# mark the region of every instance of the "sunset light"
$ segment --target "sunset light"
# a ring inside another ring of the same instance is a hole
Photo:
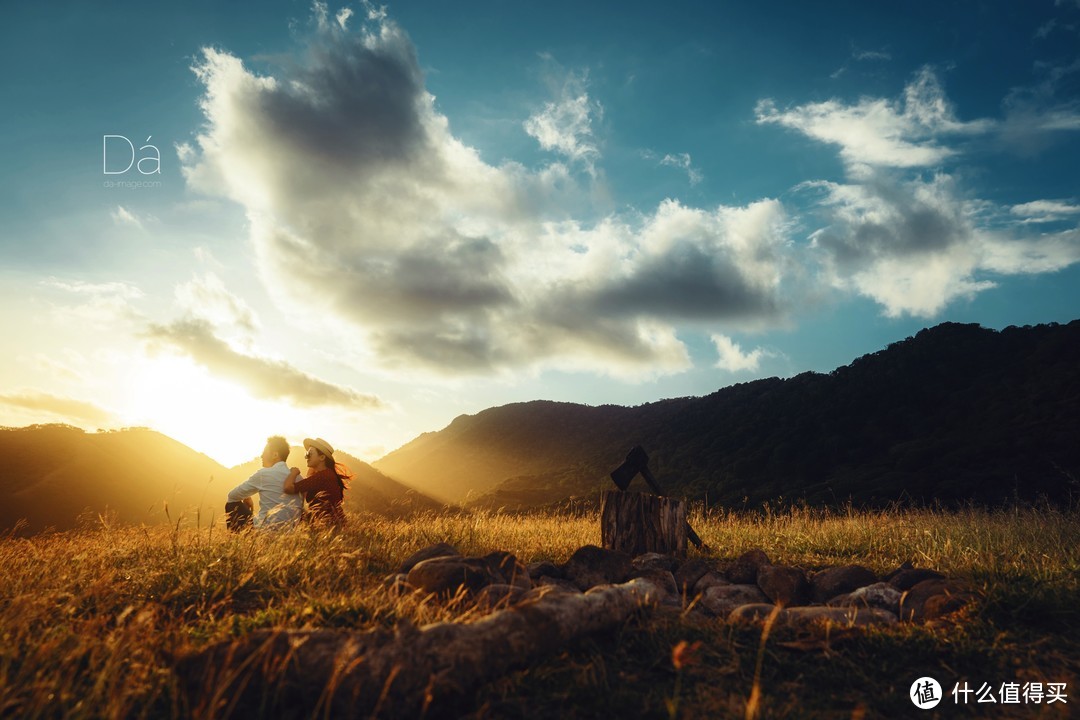
[[[185,358],[163,356],[142,360],[133,372],[131,384],[123,394],[129,404],[124,424],[150,427],[208,455],[228,467],[244,462],[258,456],[268,435],[283,433],[295,411],[285,403],[272,403],[253,398],[244,390],[231,382],[215,378],[207,371]],[[301,438],[294,438],[293,442],[298,443]]]

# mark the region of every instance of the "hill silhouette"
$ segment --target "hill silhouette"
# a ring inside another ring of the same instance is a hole
[[[815,504],[881,505],[891,502],[998,503],[1012,499],[1074,501],[1080,493],[1080,320],[1065,325],[1051,324],[993,331],[976,325],[944,323],[825,374],[808,372],[788,379],[769,378],[727,387],[707,396],[666,400],[631,408],[541,401],[509,405],[458,418],[442,431],[425,434],[374,463],[375,467],[437,498],[516,508],[546,504],[612,487],[608,475],[635,443],[650,452],[652,469],[669,493],[740,507],[800,499]]]
[[[212,519],[221,520],[227,492],[252,474],[261,465],[257,459],[230,469],[161,433],[142,428],[91,433],[66,425],[52,424],[0,429],[0,455],[6,459],[0,472],[0,489],[6,501],[0,506],[0,530],[10,530],[18,524],[20,533],[31,534],[50,528],[61,530],[75,528],[83,517],[92,521],[103,515],[108,521],[127,524],[176,522],[182,516],[206,526]],[[345,452],[338,455],[357,474],[346,497],[346,509],[400,516],[417,510],[440,509],[443,505],[389,478]],[[303,468],[302,448],[294,448],[289,464]]]
[[[92,433],[71,426],[54,424],[0,429],[0,453],[6,459],[0,474],[0,491],[6,499],[0,507],[0,528],[9,529],[22,519],[26,532],[37,532],[50,527],[62,530],[74,527],[80,514],[94,517],[107,511],[114,519],[128,523],[154,523],[175,521],[182,512],[190,516],[199,513],[207,522],[214,511],[221,515],[220,497],[229,489],[228,471],[217,462],[160,433],[142,428]]]

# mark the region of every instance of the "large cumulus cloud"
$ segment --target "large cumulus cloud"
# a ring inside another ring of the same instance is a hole
[[[570,217],[564,209],[580,205],[581,183],[593,181],[556,162],[534,172],[512,162],[493,167],[455,137],[426,89],[414,47],[400,27],[376,13],[363,28],[351,32],[322,9],[305,57],[273,76],[256,74],[225,50],[206,48],[194,71],[204,87],[201,105],[206,121],[193,146],[180,147],[187,182],[197,190],[230,198],[246,208],[261,276],[290,305],[327,313],[365,341],[382,364],[457,372],[557,366],[631,375],[679,370],[688,365],[688,354],[676,331],[676,323],[723,321],[734,327],[776,318],[784,313],[783,273],[784,209],[768,200],[744,208],[688,209],[671,200],[651,214],[583,220]],[[529,132],[550,140],[537,119]],[[589,171],[599,150],[589,144]]]
[[[1037,234],[1020,229],[1014,218],[1052,206],[1043,200],[1006,208],[974,197],[947,165],[964,154],[948,140],[984,134],[1000,127],[996,120],[958,120],[933,69],[923,68],[909,81],[900,100],[864,97],[852,105],[835,100],[778,110],[771,100],[758,103],[757,122],[785,126],[818,141],[837,145],[845,165],[845,181],[807,181],[801,189],[819,192],[811,209],[821,226],[811,232],[811,260],[820,270],[820,278],[833,287],[874,299],[888,316],[911,315],[932,318],[952,302],[994,287],[1001,276],[1057,271],[1080,260],[1080,234],[1074,226]],[[1058,201],[1053,207],[1059,210],[1069,206]]]

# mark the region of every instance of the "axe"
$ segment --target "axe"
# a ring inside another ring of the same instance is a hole
[[[628,454],[624,463],[609,474],[620,490],[625,491],[636,475],[641,474],[651,489],[659,496],[666,496],[663,492],[648,467],[648,456],[641,446],[637,444]],[[704,549],[704,544],[700,538],[687,522],[687,537],[698,549]]]

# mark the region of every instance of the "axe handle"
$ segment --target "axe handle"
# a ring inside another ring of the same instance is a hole
[[[642,467],[640,471],[649,486],[658,496],[665,497],[665,493],[661,490],[655,478],[647,467]],[[698,549],[703,548],[703,542],[687,521],[686,525],[687,537]]]
[[[649,469],[643,466],[639,469],[643,477],[652,490],[659,496],[664,497],[666,495],[659,485]]]
[[[689,524],[687,521],[686,526],[687,533],[687,537],[699,550],[704,548],[703,542],[697,534]]]

